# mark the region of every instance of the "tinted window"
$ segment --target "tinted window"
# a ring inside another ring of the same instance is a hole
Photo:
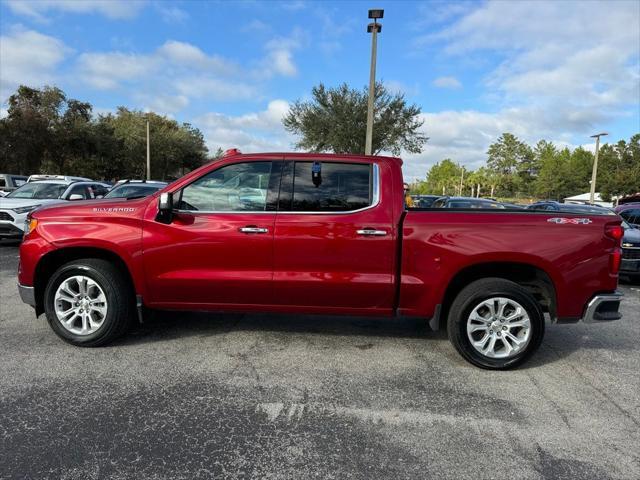
[[[364,208],[370,205],[372,200],[372,187],[371,176],[372,166],[368,164],[357,164],[318,162],[314,168],[314,162],[295,162],[292,207],[292,211],[349,211]]]
[[[197,180],[183,189],[177,209],[197,211],[265,211],[270,176],[273,162],[248,162],[228,165],[213,171]]]
[[[35,182],[33,183],[28,183],[10,193],[7,197],[15,198],[38,199],[58,199],[64,192],[67,188],[66,184],[39,183]]]
[[[619,215],[629,223],[632,224],[636,225],[640,224],[640,209],[629,209],[627,210],[621,211]]]
[[[147,196],[159,190],[165,186],[161,185],[133,184],[125,184],[115,188],[105,195],[105,198],[125,198]]]
[[[26,182],[26,178],[19,178],[13,177],[13,182],[16,187],[18,187],[24,185]]]
[[[0,187],[4,187],[6,186],[6,182],[4,178],[0,178]]]
[[[103,196],[107,194],[109,190],[105,187],[99,184],[94,184],[90,186],[90,188],[95,196],[93,197]]]
[[[67,195],[67,199],[68,199],[73,195],[81,195],[82,199],[86,199],[91,198],[87,190],[86,186],[82,185],[77,185],[73,187],[72,187]]]

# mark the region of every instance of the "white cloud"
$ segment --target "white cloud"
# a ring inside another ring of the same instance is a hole
[[[176,112],[182,110],[188,106],[190,102],[188,97],[184,95],[165,95],[161,94],[157,95],[152,95],[144,94],[136,97],[140,102],[144,104],[143,110],[156,112],[161,115],[172,115]]]
[[[201,98],[206,98],[221,101],[231,101],[251,98],[257,95],[256,87],[242,82],[221,80],[221,79],[209,76],[181,76],[173,81],[172,84],[180,94],[188,97]]]
[[[219,147],[224,149],[231,148],[238,148],[244,152],[285,151],[292,150],[293,138],[285,131],[282,125],[282,119],[289,109],[288,101],[278,99],[270,102],[265,110],[234,116],[213,112],[203,115],[195,120],[194,124],[203,131],[208,147],[213,151]]]
[[[158,84],[162,87],[158,97],[174,99],[160,104],[174,107],[173,112],[182,104],[186,106],[188,102],[174,100],[180,97],[208,97],[218,100],[233,100],[248,98],[255,95],[254,88],[243,82],[220,79],[239,73],[239,69],[234,63],[216,55],[207,55],[200,48],[188,43],[170,40],[150,54],[138,54],[118,52],[101,53],[97,52],[80,54],[76,67],[79,78],[96,89],[110,90],[120,88],[126,84]],[[176,91],[177,96],[166,92],[171,85]]]
[[[86,83],[98,89],[114,89],[118,87],[123,83],[136,81],[146,76],[152,76],[160,64],[157,59],[153,57],[143,55],[129,54],[118,52],[111,52],[109,53],[85,53],[80,55],[78,59],[78,67],[81,76]]]
[[[182,24],[186,22],[190,17],[186,11],[179,8],[175,6],[171,6],[164,3],[156,3],[155,7],[159,13],[164,22],[171,24]]]
[[[266,43],[265,48],[267,53],[261,64],[259,75],[267,77],[275,75],[280,75],[290,77],[297,75],[298,70],[293,60],[293,52],[301,48],[308,40],[307,35],[301,29],[295,28],[289,37],[276,37]]]
[[[140,10],[148,3],[144,0],[32,0],[8,0],[5,4],[16,14],[27,16],[35,19],[39,21],[47,21],[46,14],[57,11],[71,13],[97,13],[105,16],[111,19],[130,19],[136,16]]]
[[[63,60],[70,49],[61,41],[53,37],[41,34],[32,30],[26,30],[14,29],[11,34],[0,36],[0,95],[3,100],[20,84],[32,85],[41,85],[54,82],[56,78],[55,73],[56,68]]]
[[[165,57],[168,61],[188,67],[215,71],[216,73],[229,74],[237,72],[237,66],[220,56],[214,55],[210,56],[204,53],[200,48],[188,43],[173,40],[169,40],[158,49],[157,54]]]
[[[450,76],[442,76],[444,77],[439,77],[433,80],[432,85],[441,88],[458,89],[462,87],[461,83],[456,77]]]

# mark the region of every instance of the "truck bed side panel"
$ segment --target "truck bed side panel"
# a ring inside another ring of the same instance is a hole
[[[586,216],[572,214],[546,213],[476,212],[447,210],[443,211],[408,211],[403,224],[403,249],[400,302],[400,314],[432,317],[437,305],[441,303],[447,287],[456,274],[467,267],[483,263],[502,262],[526,263],[545,271],[553,282],[556,291],[557,317],[581,317],[585,304],[595,292],[614,291],[617,285],[617,276],[609,273],[609,255],[614,249],[614,242],[604,235],[604,224],[619,223],[619,217],[607,215]],[[576,218],[589,218],[591,223],[581,224],[548,222],[553,217]]]

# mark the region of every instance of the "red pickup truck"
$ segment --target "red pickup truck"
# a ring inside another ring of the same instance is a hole
[[[482,368],[503,369],[522,363],[542,342],[547,314],[552,322],[603,321],[619,319],[620,294],[616,292],[622,231],[620,218],[604,210],[602,215],[512,210],[406,209],[400,158],[295,153],[243,154],[234,151],[219,161],[201,167],[150,197],[83,202],[40,208],[30,215],[20,250],[19,289],[23,300],[45,314],[55,333],[73,345],[102,346],[125,332],[132,321],[142,320],[145,309],[262,311],[357,315],[414,316],[425,318],[433,329],[445,327],[454,346],[469,361]]]

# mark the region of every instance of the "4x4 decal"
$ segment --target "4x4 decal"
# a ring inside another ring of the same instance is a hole
[[[592,223],[592,220],[585,218],[573,218],[557,217],[547,219],[547,222],[559,224],[573,224],[577,225],[582,224],[584,225]]]

